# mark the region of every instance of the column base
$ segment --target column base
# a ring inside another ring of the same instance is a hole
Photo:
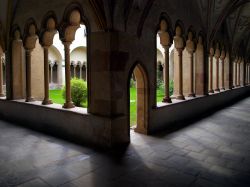
[[[175,99],[180,100],[185,100],[185,97],[183,95],[179,95],[175,97],[177,98]]]
[[[53,104],[52,100],[48,99],[44,99],[42,103],[42,105],[48,105]]]
[[[220,90],[221,89],[217,88],[213,91],[218,92],[220,92]]]
[[[0,96],[1,97],[5,97],[5,94],[1,93]]]
[[[28,97],[30,98],[26,98],[25,102],[34,102],[36,100],[32,97]]]
[[[164,97],[162,101],[164,103],[172,103],[172,101],[170,97]]]
[[[219,89],[223,91],[226,89],[223,87],[221,88]]]
[[[214,93],[214,90],[209,90],[208,94],[209,93],[211,94]]]
[[[65,104],[64,102],[63,108],[67,109],[74,108],[76,106],[72,103],[74,102],[66,102]]]
[[[188,97],[196,97],[194,93],[190,93],[189,95],[188,93]]]

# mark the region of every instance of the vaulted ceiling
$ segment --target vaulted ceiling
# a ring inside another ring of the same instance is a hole
[[[250,59],[250,0],[190,0],[190,10],[196,10],[200,16],[197,20],[201,20],[202,26],[206,31],[208,45],[211,45],[213,40],[220,40],[223,38],[223,42],[230,46],[231,50],[238,53]],[[78,0],[88,2],[93,8],[102,28],[108,30],[116,29],[115,27],[121,22],[125,23],[125,26],[130,14],[138,14],[138,17],[142,17],[139,14],[145,14],[145,9],[150,9],[153,5],[161,0],[86,0]],[[11,22],[15,16],[16,8],[22,4],[21,0],[0,0],[0,29],[4,33],[8,30]],[[175,0],[176,6],[183,8],[187,8],[181,6],[185,0]],[[162,0],[167,4],[170,3],[166,0]],[[170,5],[173,6],[172,0]],[[33,0],[25,0],[29,2]],[[138,13],[134,12],[138,10]]]

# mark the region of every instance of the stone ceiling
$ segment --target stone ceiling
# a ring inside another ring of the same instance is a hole
[[[195,9],[199,12],[200,18],[196,18],[202,20],[202,27],[206,29],[207,33],[207,40],[209,45],[211,45],[211,42],[223,36],[225,41],[230,45],[233,52],[237,52],[246,57],[250,59],[250,44],[249,40],[250,36],[250,0],[190,0],[190,6],[195,6]],[[141,9],[149,7],[146,5],[155,3],[160,0],[93,0],[78,0],[81,1],[88,1],[98,7],[99,12],[103,11],[102,15],[106,21],[106,25],[110,28],[112,27],[114,21],[118,21],[114,13],[115,7],[122,7],[127,14],[131,13],[131,9],[135,6],[141,7]],[[8,22],[11,23],[11,19],[6,16],[9,15],[8,10],[13,15],[15,15],[16,6],[20,6],[20,0],[0,0],[0,21],[3,32],[8,30]],[[176,5],[181,4],[183,0],[176,0]],[[128,16],[124,15],[124,20],[126,20]],[[240,51],[238,50],[239,48],[244,50]],[[168,3],[166,0],[164,2]],[[121,21],[121,18],[118,19]]]

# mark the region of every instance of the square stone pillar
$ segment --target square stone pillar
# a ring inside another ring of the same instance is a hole
[[[106,117],[110,119],[110,124],[107,124],[107,129],[111,134],[113,144],[129,142],[129,130],[128,105],[127,101],[128,97],[128,92],[123,90],[127,90],[128,78],[125,72],[126,65],[129,59],[129,53],[125,49],[121,49],[121,41],[127,41],[132,39],[124,33],[114,32],[97,32],[91,34],[90,42],[91,48],[91,53],[89,57],[91,59],[91,63],[88,64],[88,72],[89,78],[88,87],[90,96],[89,101],[89,107],[88,111],[93,114]]]

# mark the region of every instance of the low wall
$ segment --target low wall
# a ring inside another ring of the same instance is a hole
[[[231,90],[227,90],[220,93],[215,94],[207,96],[197,98],[178,103],[163,106],[153,109],[150,120],[149,132],[150,134],[160,130],[169,128],[174,126],[172,125],[178,125],[189,120],[199,119],[202,115],[213,112],[226,105],[231,104],[235,101],[243,98],[244,97],[250,96],[250,86],[245,87],[238,88]]]
[[[26,103],[18,101],[12,101],[0,100],[0,115],[2,119],[6,119],[8,120],[33,129],[55,135],[69,140],[87,144],[95,145],[103,147],[109,147],[112,145],[111,138],[111,122],[108,118],[95,116],[90,114],[83,114],[79,112],[71,111],[62,109],[60,105],[56,107],[52,108],[51,107],[41,106],[41,102]]]
[[[127,127],[128,121],[129,120],[127,116],[123,115],[111,118],[88,114],[86,110],[80,108],[70,109],[71,110],[62,109],[61,105],[41,106],[41,102],[26,103],[23,101],[12,101],[0,100],[0,115],[1,119],[5,119],[33,129],[51,134],[73,141],[83,144],[89,144],[101,147],[109,147],[129,142],[129,127]],[[201,115],[215,110],[245,96],[250,96],[250,86],[234,89],[211,95],[206,97],[202,97],[182,102],[151,109],[150,114],[149,129],[149,133],[153,133],[160,130],[169,128],[179,124],[186,120],[195,119]]]

